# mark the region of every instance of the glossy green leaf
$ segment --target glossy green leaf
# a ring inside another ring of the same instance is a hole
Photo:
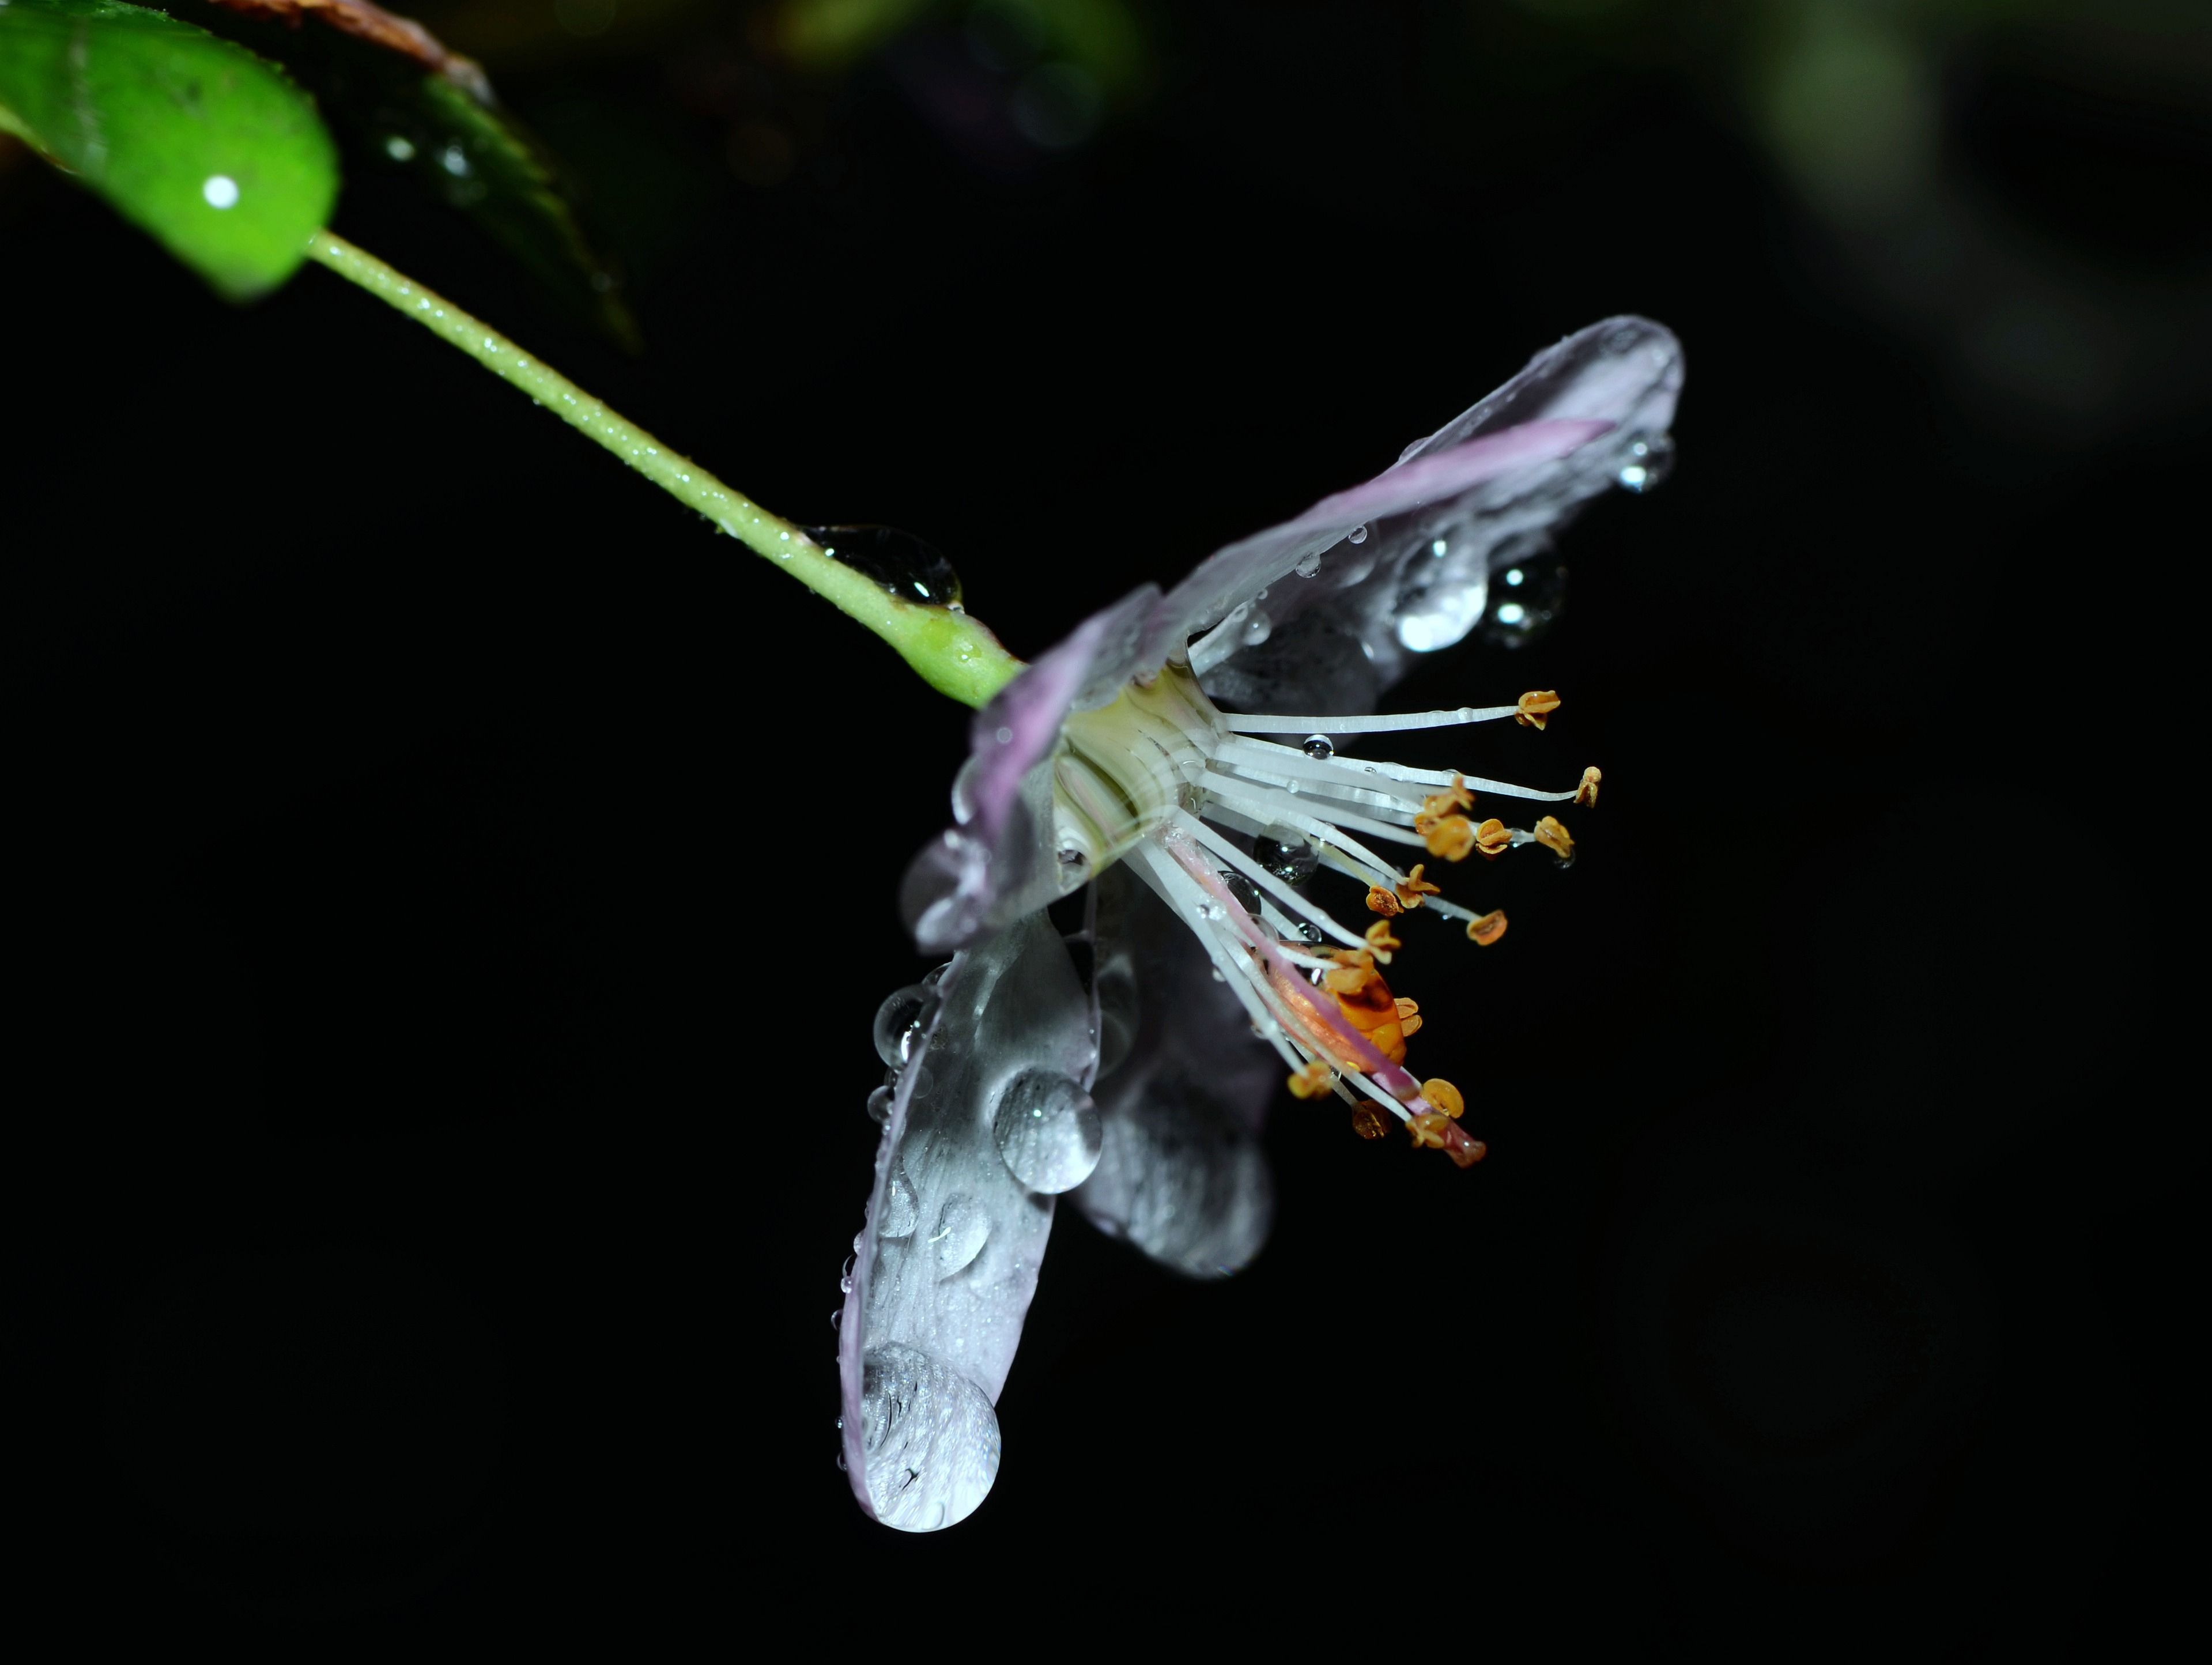
[[[0,0],[0,122],[161,242],[227,298],[246,300],[279,286],[301,263],[308,238],[326,222],[338,189],[336,150],[310,100],[278,70],[240,46],[159,12],[102,0]]]

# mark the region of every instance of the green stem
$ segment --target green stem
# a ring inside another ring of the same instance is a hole
[[[399,310],[483,365],[884,640],[933,688],[971,707],[980,707],[1024,667],[982,623],[961,611],[905,601],[825,554],[800,528],[768,512],[637,427],[480,321],[356,246],[326,230],[315,233],[307,247],[310,257]]]

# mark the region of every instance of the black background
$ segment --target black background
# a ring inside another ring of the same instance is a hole
[[[228,310],[95,204],[20,159],[0,177],[9,894],[11,1324],[31,1579],[88,1644],[144,1635],[232,1646],[738,1645],[794,1622],[833,1647],[1248,1635],[1346,1610],[1384,1640],[1433,1624],[1474,1645],[1695,1643],[1722,1654],[2108,1655],[2170,1618],[2185,1587],[2185,1223],[2199,1194],[2201,1091],[2152,1061],[2185,1018],[2168,945],[2189,927],[2191,750],[2171,740],[2206,442],[2203,106],[2093,100],[1990,55],[1947,68],[1944,164],[2048,290],[2111,319],[2120,369],[2069,393],[1890,284],[1903,236],[1820,216],[1680,65],[1573,53],[1518,13],[1405,6],[1206,6],[1163,21],[1150,95],[1085,145],[1052,154],[945,129],[914,90],[962,39],[949,24],[799,93],[813,135],[781,183],[739,179],[699,68],[753,61],[742,17],[705,9],[586,56],[521,61],[501,85],[595,190],[649,344],[629,360],[543,304],[475,235],[357,161],[337,228],[490,319],[779,513],[906,526],[951,555],[975,611],[1027,655],[1118,594],[1374,471],[1565,331],[1621,310],[1668,322],[1688,354],[1676,477],[1649,498],[1603,501],[1569,536],[1570,611],[1541,644],[1442,653],[1391,698],[1405,708],[1563,690],[1551,731],[1407,741],[1397,755],[1547,783],[1604,766],[1572,872],[1527,860],[1455,877],[1514,925],[1494,951],[1414,932],[1394,981],[1429,1018],[1413,1061],[1462,1085],[1492,1159],[1466,1174],[1285,1098],[1268,1131],[1279,1205],[1271,1249],[1235,1281],[1183,1284],[1063,1216],[1001,1413],[1004,1468],[971,1522],[914,1540],[865,1522],[833,1465],[836,1278],[868,1186],[875,1002],[921,970],[891,906],[907,858],[941,823],[966,721],[871,640],[394,313],[315,268],[256,309]]]

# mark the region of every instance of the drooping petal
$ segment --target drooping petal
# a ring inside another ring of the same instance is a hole
[[[1370,701],[1402,676],[1416,656],[1459,641],[1484,615],[1489,574],[1536,556],[1588,501],[1620,483],[1644,484],[1662,467],[1684,371],[1680,344],[1662,325],[1620,316],[1577,332],[1537,356],[1510,381],[1431,435],[1408,447],[1396,465],[1358,492],[1509,436],[1555,431],[1555,425],[1603,422],[1610,425],[1583,444],[1413,507],[1368,519],[1361,541],[1335,544],[1310,568],[1270,580],[1265,602],[1244,602],[1245,616],[1192,650],[1193,667],[1229,708],[1339,710],[1353,707],[1299,703],[1295,684],[1301,673],[1318,682],[1317,695]]]
[[[1170,648],[1217,623],[1264,589],[1296,573],[1302,562],[1314,567],[1322,555],[1361,526],[1425,508],[1431,519],[1444,514],[1476,489],[1510,476],[1517,486],[1607,431],[1611,422],[1602,420],[1541,421],[1470,439],[1449,447],[1407,456],[1377,477],[1323,500],[1290,521],[1226,546],[1211,556],[1164,598],[1154,631]]]
[[[1043,905],[1084,882],[1088,873],[1062,871],[1053,842],[1048,760],[1069,711],[1107,703],[1127,678],[1137,643],[1157,607],[1159,590],[1149,583],[1093,616],[1028,667],[975,714],[970,728],[971,752],[954,785],[955,824],[921,853],[902,882],[902,914],[925,951],[953,950]]]
[[[1093,1223],[1171,1268],[1191,1277],[1228,1276],[1250,1262],[1264,1244],[1273,1218],[1273,1185],[1257,1134],[1282,1073],[1273,1056],[1251,1041],[1249,1019],[1228,988],[1212,981],[1206,957],[1195,951],[1187,928],[1149,889],[1123,869],[1115,867],[1098,878],[1097,984],[1102,1004],[1102,1068],[1097,1092],[1104,1147],[1097,1171],[1072,1196]]]
[[[1088,1001],[1059,936],[1038,913],[957,957],[935,987],[937,1011],[902,1070],[878,1153],[875,1180],[839,1328],[843,1456],[856,1498],[877,1519],[905,1530],[932,1530],[965,1517],[988,1492],[997,1470],[1000,1439],[994,1409],[1014,1354],[1052,1220],[1055,1193],[1079,1182],[1099,1152],[1098,1118],[1082,1087],[1096,1060]]]

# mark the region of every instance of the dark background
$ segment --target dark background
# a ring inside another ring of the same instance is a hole
[[[282,1649],[738,1645],[788,1622],[836,1647],[1255,1636],[1346,1611],[1387,1643],[1414,1626],[1516,1648],[1691,1643],[1724,1656],[2130,1656],[2180,1607],[2191,1384],[2183,1224],[2201,1196],[2201,1087],[2154,1061],[2185,1018],[2166,945],[2195,914],[2179,702],[2212,379],[2212,72],[2184,8],[1312,4],[879,8],[874,33],[822,48],[810,9],[513,3],[426,12],[569,166],[645,333],[641,357],[606,344],[398,173],[354,156],[337,228],[507,330],[780,513],[908,526],[953,557],[973,610],[1030,655],[1109,599],[1377,470],[1563,333],[1615,311],[1666,320],[1688,354],[1676,477],[1650,498],[1601,502],[1569,536],[1570,611],[1541,643],[1442,653],[1391,699],[1407,708],[1563,690],[1552,730],[1406,742],[1396,754],[1547,783],[1605,768],[1571,872],[1530,859],[1459,877],[1514,923],[1495,951],[1414,932],[1395,982],[1428,1017],[1414,1062],[1462,1085],[1491,1160],[1466,1174],[1285,1098],[1268,1132],[1279,1204],[1271,1249],[1235,1281],[1181,1283],[1064,1215],[1001,1412],[1004,1469],[971,1522],[917,1540],[866,1522],[833,1466],[836,1278],[869,1183],[873,1006],[921,969],[893,915],[896,876],[943,818],[966,721],[871,640],[424,334],[319,269],[237,312],[17,149],[0,167],[5,362],[0,502],[10,843],[9,1323],[29,1578],[89,1646],[131,1636]]]

